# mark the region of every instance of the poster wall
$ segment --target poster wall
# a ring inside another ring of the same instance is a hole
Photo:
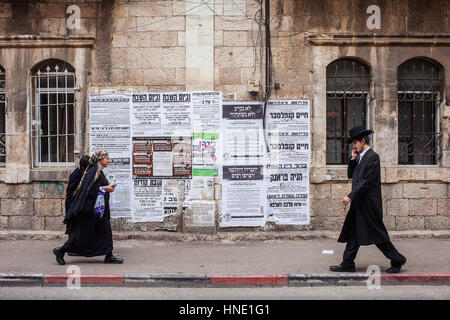
[[[215,183],[222,183],[222,193],[220,220],[220,227],[249,226],[264,226],[268,221],[280,224],[309,224],[310,120],[310,105],[308,100],[285,100],[269,101],[267,105],[265,131],[263,127],[264,110],[261,102],[233,102],[223,103],[221,92],[209,91],[193,92],[90,95],[90,150],[103,149],[109,151],[111,162],[105,173],[110,182],[115,182],[119,185],[111,197],[112,218],[130,218],[135,222],[159,222],[183,208],[190,207],[194,214],[191,222],[211,225],[215,209]]]

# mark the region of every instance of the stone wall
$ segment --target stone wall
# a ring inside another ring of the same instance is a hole
[[[250,101],[256,99],[246,91],[249,78],[257,78],[264,83],[265,58],[264,53],[265,37],[260,2],[253,0],[225,1],[210,1],[208,6],[192,1],[167,0],[163,1],[74,1],[48,0],[25,3],[14,1],[0,3],[0,64],[6,69],[7,111],[7,163],[0,170],[0,229],[49,230],[63,230],[64,192],[60,192],[73,168],[33,168],[31,161],[29,94],[29,71],[36,63],[49,58],[63,59],[74,67],[80,89],[77,93],[77,124],[76,148],[81,153],[88,151],[89,144],[87,99],[90,93],[210,90],[222,91],[224,100]],[[306,228],[336,230],[341,228],[346,211],[339,201],[351,188],[344,166],[328,166],[325,162],[326,120],[325,71],[327,65],[338,58],[353,57],[365,61],[371,68],[373,78],[370,105],[370,125],[374,130],[373,147],[380,154],[382,170],[384,220],[389,230],[450,230],[449,206],[450,128],[450,86],[446,83],[440,111],[440,128],[442,135],[442,156],[437,166],[397,166],[397,67],[409,58],[426,56],[444,66],[446,80],[450,77],[450,0],[410,0],[406,1],[386,0],[270,0],[271,38],[273,62],[273,81],[281,87],[272,91],[271,99],[310,99],[312,108],[311,226],[268,226],[264,228],[250,228],[245,230],[301,230]],[[146,223],[134,224],[122,219],[112,220],[113,230],[154,230],[189,231],[189,217],[178,213],[161,223]],[[374,3],[380,7],[381,29],[369,30],[367,26],[367,8]],[[67,29],[67,8],[74,4],[80,9],[80,29]],[[221,184],[217,182],[214,187],[215,200],[220,197]]]

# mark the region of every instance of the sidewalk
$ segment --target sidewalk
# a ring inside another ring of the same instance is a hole
[[[381,280],[383,284],[425,284],[450,285],[450,238],[428,238],[398,239],[395,235],[391,237],[395,246],[408,260],[401,273],[390,275],[383,273],[389,266],[389,262],[375,246],[361,246],[356,262],[357,273],[331,273],[327,267],[340,263],[345,244],[338,243],[333,239],[245,241],[220,240],[216,241],[122,240],[114,240],[114,254],[125,259],[124,264],[114,265],[103,264],[103,257],[90,258],[65,256],[66,266],[61,266],[56,263],[52,249],[63,244],[65,237],[58,235],[59,239],[45,240],[0,240],[0,286],[16,285],[33,286],[66,286],[68,267],[74,264],[80,268],[82,285],[105,286],[168,286],[172,287],[275,286],[352,285],[366,285],[366,269],[372,265],[379,266],[382,273]]]

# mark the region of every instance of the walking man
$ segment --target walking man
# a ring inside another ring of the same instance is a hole
[[[338,242],[346,243],[342,263],[337,266],[331,266],[330,270],[336,272],[355,272],[355,259],[360,245],[368,245],[375,244],[391,262],[391,267],[385,271],[391,273],[398,273],[406,262],[406,258],[396,250],[390,240],[385,226],[382,220],[383,216],[382,207],[381,182],[380,161],[379,155],[371,149],[368,135],[374,132],[371,130],[364,130],[363,126],[356,126],[349,131],[350,138],[349,142],[353,143],[352,155],[348,165],[348,178],[352,178],[352,190],[350,194],[342,199],[342,203],[347,206],[350,203],[350,208],[347,214]]]

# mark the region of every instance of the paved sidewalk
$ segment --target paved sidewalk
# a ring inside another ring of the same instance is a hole
[[[389,262],[375,246],[367,246],[361,247],[356,261],[357,273],[350,274],[332,273],[327,267],[340,263],[344,245],[330,239],[316,239],[312,240],[220,241],[193,241],[189,242],[169,241],[114,240],[114,254],[125,259],[124,264],[114,265],[103,264],[103,257],[90,258],[65,256],[66,266],[61,266],[56,263],[52,249],[62,244],[65,240],[0,240],[0,285],[66,285],[68,266],[75,265],[79,267],[82,275],[82,283],[89,283],[93,285],[166,286],[245,286],[262,285],[277,286],[334,284],[341,285],[365,285],[367,266],[375,265],[380,267],[382,274],[389,266]],[[450,284],[450,239],[394,239],[393,243],[408,260],[401,273],[393,276],[384,274],[381,280],[401,283]]]

